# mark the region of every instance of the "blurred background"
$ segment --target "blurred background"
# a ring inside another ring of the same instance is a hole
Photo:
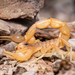
[[[62,21],[68,22],[75,21],[75,0],[45,0],[44,5],[44,6],[40,11],[38,15],[38,16],[39,19],[52,18],[50,17],[58,19]]]

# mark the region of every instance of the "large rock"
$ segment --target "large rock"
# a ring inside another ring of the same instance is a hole
[[[20,18],[34,18],[37,14],[40,8],[42,8],[44,3],[44,0],[0,0],[0,18],[3,19],[7,19]]]
[[[11,35],[25,35],[25,34],[27,30],[31,25],[35,23],[36,19],[30,19],[32,20],[24,19],[20,19],[6,20],[1,20],[0,18],[0,36]]]
[[[3,35],[3,36],[6,35],[15,35],[16,34],[21,35],[26,31],[27,27],[26,26],[22,26],[25,24],[15,22],[13,21],[5,21],[0,19],[0,36]],[[19,19],[18,21],[20,21]],[[27,25],[27,24],[26,23],[26,25]]]

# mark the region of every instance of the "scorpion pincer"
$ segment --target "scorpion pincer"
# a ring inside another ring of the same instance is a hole
[[[68,41],[70,37],[70,32],[68,26],[67,27],[66,23],[56,19],[50,18],[51,19],[46,19],[41,21],[35,22],[29,29],[26,33],[26,35],[24,37],[24,41],[16,45],[18,46],[15,47],[16,51],[17,52],[13,53],[7,51],[3,51],[3,54],[13,59],[15,59],[19,61],[25,61],[31,58],[32,55],[38,57],[38,59],[42,58],[43,57],[50,57],[56,53],[56,55],[61,55],[63,59],[65,55],[68,56],[70,56],[70,61],[72,61],[72,53],[74,56],[74,52],[72,52],[72,46]],[[48,27],[49,25],[53,28],[59,28],[60,33],[61,32],[59,37],[57,39],[48,41],[41,42],[40,43],[38,39],[36,40],[34,36],[35,32],[36,32],[36,28],[42,29]],[[59,49],[62,48],[66,45],[67,52],[63,52]],[[29,44],[30,45],[25,45],[25,43]]]

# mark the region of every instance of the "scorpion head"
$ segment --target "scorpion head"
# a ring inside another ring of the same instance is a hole
[[[20,43],[15,46],[15,50],[19,50],[26,49],[31,45],[29,45],[24,41]]]
[[[33,47],[29,45],[25,45],[25,43],[23,42],[21,43],[17,45],[16,45],[15,49],[18,50],[14,53],[7,51],[3,51],[3,54],[13,59],[15,59],[19,61],[25,61],[29,59],[31,59],[29,58],[33,55],[34,51],[34,48]]]

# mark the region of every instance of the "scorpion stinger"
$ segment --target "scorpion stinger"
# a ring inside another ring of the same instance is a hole
[[[19,35],[14,35],[10,36],[0,36],[0,40],[6,40],[13,41],[17,43],[19,43],[25,40],[23,36]]]

